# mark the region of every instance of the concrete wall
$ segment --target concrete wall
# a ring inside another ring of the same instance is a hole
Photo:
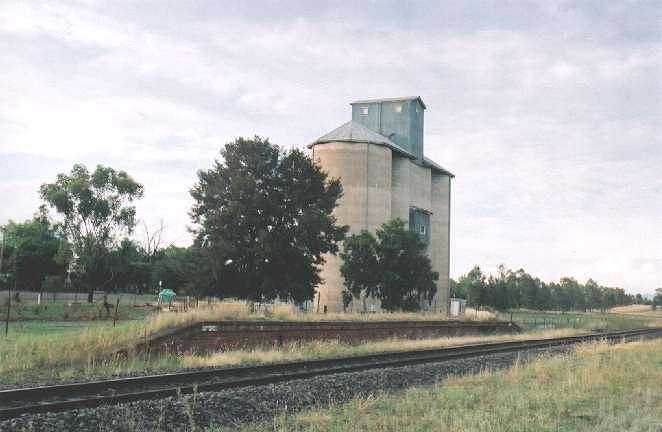
[[[431,196],[432,206],[431,227],[432,231],[431,239],[431,243],[429,247],[432,266],[432,270],[439,272],[439,279],[437,283],[437,294],[433,303],[433,307],[438,311],[442,312],[446,312],[448,302],[450,286],[449,276],[450,226],[450,190],[451,178],[447,175],[433,174],[431,180]]]
[[[366,167],[366,182],[368,186],[367,213],[366,229],[374,233],[382,224],[391,219],[392,205],[392,151],[384,146],[371,144],[367,145],[368,155],[368,163]]]
[[[392,170],[392,218],[399,218],[405,222],[405,225],[408,225],[410,201],[411,168],[413,164],[409,158],[394,155],[392,161],[393,161]]]
[[[313,157],[331,177],[341,178],[344,194],[334,212],[339,224],[350,226],[349,234],[357,233],[364,229],[373,232],[391,217],[391,180],[392,152],[387,147],[363,143],[346,143],[338,142],[314,146]],[[317,310],[318,302],[321,313],[327,305],[328,312],[343,311],[342,296],[344,285],[340,272],[341,261],[340,256],[325,255],[326,263],[322,269],[321,276],[324,281],[319,289],[319,298],[315,299],[313,308]]]
[[[413,161],[409,161],[410,165],[410,173],[409,202],[410,206],[413,206],[428,210],[431,210],[431,170],[432,169],[415,164]]]
[[[338,219],[338,223],[350,226],[350,235],[366,229],[374,233],[383,223],[394,218],[401,218],[408,227],[410,207],[416,207],[430,211],[430,238],[427,251],[432,263],[432,268],[440,274],[437,297],[432,307],[441,312],[446,312],[449,290],[449,240],[450,206],[450,176],[433,174],[430,168],[420,166],[410,159],[395,155],[388,147],[372,144],[335,142],[313,146],[313,157],[331,177],[340,178],[344,189],[344,195],[334,213]],[[341,260],[339,256],[327,255],[321,274],[324,281],[320,287],[318,296],[313,303],[313,310],[323,312],[325,304],[329,312],[343,311],[342,298],[344,282],[340,274]],[[351,305],[354,310],[379,306],[378,300],[362,299],[361,304]]]

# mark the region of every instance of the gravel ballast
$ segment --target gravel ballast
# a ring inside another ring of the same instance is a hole
[[[430,385],[446,376],[475,373],[487,369],[497,369],[511,366],[516,360],[527,361],[545,353],[562,354],[572,348],[557,347],[552,349],[532,350],[515,353],[497,354],[453,361],[326,376],[275,384],[149,401],[140,401],[122,405],[101,407],[93,409],[81,409],[58,413],[32,414],[0,423],[0,431],[184,431],[194,429],[202,429],[210,425],[234,425],[249,421],[266,421],[284,411],[291,412],[311,407],[344,402],[354,397],[401,390],[408,387]]]

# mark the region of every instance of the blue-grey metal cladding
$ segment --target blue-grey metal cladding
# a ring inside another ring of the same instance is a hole
[[[430,213],[421,209],[413,207],[409,209],[409,229],[417,233],[419,237],[425,244],[429,244],[430,240]]]
[[[417,99],[410,102],[411,107],[410,114],[410,132],[411,152],[421,160],[424,158],[424,143],[423,139],[424,129],[424,117],[423,112],[424,110]]]
[[[381,118],[380,107],[380,103],[372,103],[368,104],[360,104],[352,105],[352,120],[362,125],[375,132],[380,133]]]
[[[423,138],[424,116],[424,108],[418,97],[404,100],[359,102],[352,104],[352,120],[388,138],[400,147],[416,156],[418,160],[423,160],[424,149]]]

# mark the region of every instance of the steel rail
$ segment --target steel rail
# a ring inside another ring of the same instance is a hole
[[[527,350],[548,348],[600,340],[615,341],[662,333],[661,327],[547,339],[539,339],[466,345],[436,349],[380,353],[368,355],[293,362],[268,365],[225,368],[108,380],[17,389],[0,391],[0,420],[14,418],[27,413],[57,412],[80,408],[91,408],[103,405],[112,405],[134,401],[159,399],[178,395],[262,385],[328,375],[461,359]],[[21,402],[30,404],[10,406]]]

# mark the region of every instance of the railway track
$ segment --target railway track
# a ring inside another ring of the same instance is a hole
[[[460,346],[447,348],[383,353],[368,355],[245,367],[215,369],[89,382],[8,390],[0,391],[0,420],[15,418],[24,414],[65,411],[80,408],[91,408],[103,405],[111,405],[142,400],[158,399],[192,393],[216,391],[275,383],[327,375],[461,359],[494,354],[555,347],[600,340],[619,342],[650,336],[662,336],[662,328],[597,333],[586,335],[549,339],[540,339]]]

